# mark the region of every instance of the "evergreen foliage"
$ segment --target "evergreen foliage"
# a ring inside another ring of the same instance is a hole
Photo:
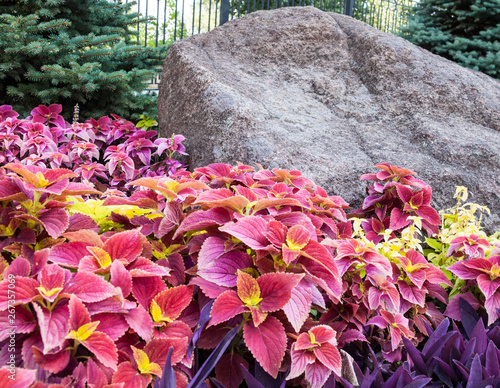
[[[466,67],[483,72],[495,78],[500,79],[500,0],[421,0],[416,6],[413,14],[409,19],[408,25],[402,29],[402,36],[413,43]]]
[[[40,104],[63,104],[63,112],[72,112],[72,108],[77,102],[85,116],[99,117],[112,113],[127,117],[138,118],[141,112],[153,117],[156,109],[156,96],[143,93],[145,83],[155,76],[166,52],[166,47],[144,47],[136,45],[137,23],[141,21],[139,14],[128,12],[133,3],[123,4],[118,0],[20,0],[16,1],[0,0],[0,103],[7,103],[23,115],[29,114],[29,109]]]

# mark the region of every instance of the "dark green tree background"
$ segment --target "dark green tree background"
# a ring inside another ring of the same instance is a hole
[[[66,120],[71,118],[74,104],[78,103],[83,117],[99,117],[106,114],[115,113],[128,119],[135,118],[142,113],[155,117],[156,97],[143,92],[146,83],[155,76],[166,54],[167,47],[144,47],[136,45],[138,14],[129,12],[132,4],[125,5],[118,1],[94,0],[0,0],[0,104],[12,105],[19,113],[26,114],[40,104],[62,104]]]
[[[415,44],[466,67],[483,72],[495,78],[500,79],[500,0],[421,0],[417,5],[406,27],[402,29],[401,36]]]

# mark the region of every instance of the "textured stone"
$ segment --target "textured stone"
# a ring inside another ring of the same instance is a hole
[[[346,16],[323,12],[311,7],[297,7],[252,13],[205,34],[193,36],[176,43],[170,49],[164,64],[159,99],[159,123],[162,134],[180,133],[186,136],[191,169],[214,162],[237,163],[259,163],[268,168],[298,169],[332,194],[340,195],[353,206],[360,205],[366,183],[357,181],[363,173],[374,171],[372,165],[383,162],[412,169],[434,188],[433,206],[440,208],[453,205],[454,185],[466,185],[472,194],[471,200],[488,206],[500,216],[500,83],[484,74],[466,69],[392,35],[384,33]],[[490,227],[500,229],[500,217],[494,216],[489,219]]]

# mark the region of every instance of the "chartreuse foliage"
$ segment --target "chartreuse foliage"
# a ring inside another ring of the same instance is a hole
[[[408,170],[386,164],[376,165],[382,171],[362,177],[375,181],[369,188],[369,195],[360,209],[346,216],[347,204],[339,197],[331,196],[297,171],[256,169],[245,165],[213,164],[190,172],[180,171],[170,177],[141,177],[128,184],[141,190],[95,199],[96,190],[85,183],[69,181],[78,178],[76,172],[10,162],[0,170],[0,243],[2,247],[0,294],[0,344],[3,356],[7,350],[9,316],[15,315],[18,382],[11,386],[5,369],[0,369],[1,386],[48,388],[54,383],[61,387],[194,387],[204,383],[233,388],[245,382],[250,387],[282,385],[320,387],[338,383],[344,386],[383,384],[387,387],[424,386],[443,371],[453,368],[452,381],[497,381],[498,372],[491,366],[498,354],[495,328],[487,336],[495,345],[474,345],[484,340],[480,325],[470,334],[471,321],[462,319],[467,338],[451,332],[443,314],[458,320],[463,303],[455,296],[448,305],[448,288],[453,285],[443,271],[426,259],[422,247],[424,235],[439,232],[440,216],[430,205],[431,189]],[[477,285],[485,295],[491,323],[494,319],[497,290],[497,264],[488,247],[481,256],[454,263],[449,270]],[[465,253],[474,238],[470,236],[468,245],[452,239],[447,254]],[[454,349],[466,355],[488,349],[487,360],[457,356]],[[481,304],[469,292],[462,295],[477,309]],[[7,297],[13,286],[16,299]],[[447,344],[438,349],[435,341]]]

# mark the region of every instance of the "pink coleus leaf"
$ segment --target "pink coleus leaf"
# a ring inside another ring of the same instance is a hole
[[[488,325],[490,325],[494,323],[499,317],[498,311],[500,308],[500,293],[496,292],[498,293],[495,293],[489,298],[484,302],[484,306],[488,314]]]
[[[87,382],[89,386],[93,386],[96,388],[103,388],[108,384],[108,380],[105,374],[101,368],[97,365],[93,359],[89,358],[87,361]]]
[[[130,325],[126,321],[124,317],[125,314],[99,313],[92,316],[93,321],[100,322],[96,329],[96,331],[102,332],[110,337],[114,341],[116,341],[123,336],[128,329]]]
[[[171,322],[177,319],[185,308],[189,305],[192,299],[193,287],[182,285],[183,286],[174,287],[166,290],[155,296],[150,307],[152,316],[155,322]]]
[[[111,281],[109,282],[116,287],[120,287],[123,297],[125,298],[129,295],[132,290],[132,277],[128,270],[125,267],[119,260],[115,260],[112,264],[110,270]]]
[[[35,346],[32,347],[33,354],[33,358],[39,366],[48,371],[55,374],[60,372],[66,368],[70,360],[70,350],[68,349],[61,350],[54,353],[44,354],[40,349]]]
[[[339,351],[336,346],[328,342],[326,342],[320,346],[313,349],[315,355],[318,360],[325,366],[329,369],[333,371],[340,376],[341,374],[341,357]]]
[[[292,250],[300,250],[306,246],[310,239],[310,234],[308,230],[304,226],[300,225],[295,225],[289,229],[286,238],[286,242],[288,247]]]
[[[128,313],[123,315],[126,321],[130,326],[143,340],[147,342],[151,340],[153,333],[154,324],[150,316],[146,310],[141,306],[131,309]]]
[[[165,206],[164,212],[164,216],[158,224],[155,224],[155,233],[156,237],[160,239],[168,233],[177,226],[179,225],[182,218],[182,205],[178,202],[167,202]]]
[[[69,242],[53,247],[50,251],[49,255],[48,260],[54,263],[65,267],[72,268],[78,268],[81,259],[89,254],[87,248],[90,244],[82,242]]]
[[[32,301],[38,294],[37,288],[39,284],[36,280],[26,277],[17,276],[14,283],[10,283],[8,278],[0,282],[0,311],[4,311],[10,306],[15,306],[21,304],[26,304]],[[15,303],[12,303],[8,295],[15,295]],[[15,284],[14,290],[9,287],[10,284]]]
[[[258,327],[255,327],[252,321],[247,321],[244,326],[243,335],[245,343],[249,350],[265,371],[275,378],[276,378],[284,356],[287,342],[285,331],[280,321],[276,318],[272,316],[268,316],[265,321],[261,323]]]
[[[127,361],[128,362],[123,362],[119,365],[112,378],[112,383],[116,384],[121,383],[123,388],[147,388],[152,379],[151,375],[147,374],[145,375],[139,374],[135,366],[131,363]]]
[[[251,256],[244,252],[238,251],[231,251],[223,254],[208,264],[207,263],[198,261],[198,275],[207,280],[221,286],[230,287],[236,286],[237,280],[237,270],[251,267],[253,264],[253,260]]]
[[[310,384],[311,388],[320,388],[324,386],[329,377],[331,373],[331,369],[325,366],[320,362],[316,361],[316,362],[306,365],[305,372],[305,377],[308,383]]]
[[[69,294],[73,294],[79,298],[82,302],[99,302],[116,294],[117,292],[116,288],[99,276],[92,273],[84,272],[77,272],[72,278],[65,287],[63,292]]]
[[[50,311],[44,307],[41,306],[36,303],[33,303],[33,307],[37,315],[40,332],[44,346],[43,353],[45,354],[56,347],[58,347],[62,344],[69,329],[69,323],[68,319],[69,313],[69,307],[66,305],[59,305]]]
[[[264,249],[270,244],[266,236],[269,230],[267,225],[267,221],[263,218],[258,216],[240,218],[236,223],[228,223],[221,227],[219,230],[227,233],[239,239],[249,247],[256,250]]]
[[[20,190],[20,188],[15,182],[6,180],[2,180],[2,185],[0,185],[0,201],[22,201],[26,199],[26,194]]]
[[[129,265],[127,269],[132,277],[136,277],[167,276],[170,274],[170,269],[166,267],[158,265],[150,260],[143,257],[138,257],[133,263]]]
[[[171,366],[175,365],[183,359],[187,351],[188,344],[188,340],[187,336],[182,338],[157,338],[153,339],[147,343],[143,350],[147,355],[150,361],[162,366],[165,364],[168,351],[170,347],[173,347],[173,352],[171,358]]]
[[[0,342],[4,340],[9,337],[11,328],[13,326],[15,326],[17,334],[23,333],[24,334],[33,332],[37,326],[37,322],[31,311],[23,306],[14,306],[14,314],[6,310],[0,312]],[[14,315],[14,321],[12,324],[12,315]]]
[[[309,315],[312,301],[311,286],[308,282],[301,280],[291,293],[291,298],[283,308],[284,311],[287,318],[292,325],[295,331],[298,333]]]
[[[0,385],[4,388],[25,388],[30,386],[35,381],[37,370],[32,370],[15,367],[15,379],[11,378],[12,374],[9,368],[0,368]]]
[[[65,274],[63,269],[56,264],[52,264],[44,266],[39,275],[40,286],[38,289],[41,295],[50,302],[53,303],[56,298],[62,290],[64,285],[65,279]]]
[[[69,216],[69,224],[67,230],[69,231],[90,230],[94,231],[97,230],[97,232],[100,228],[96,222],[89,216],[81,213],[77,213]]]
[[[409,214],[397,208],[394,208],[391,213],[390,220],[390,226],[389,224],[390,229],[395,230],[399,230],[405,227],[410,224],[411,220],[409,218],[408,220]]]
[[[44,209],[40,211],[37,218],[41,221],[47,232],[52,238],[58,238],[66,230],[69,225],[69,219],[66,210],[62,209],[52,208],[54,209]]]
[[[96,231],[88,229],[76,230],[78,231],[67,232],[62,235],[66,238],[71,242],[77,242],[84,243],[101,248],[103,247],[103,243],[100,236]]]
[[[213,208],[207,211],[201,210],[195,211],[187,216],[182,222],[179,226],[175,233],[173,238],[175,239],[179,236],[188,231],[193,231],[207,228],[211,226],[219,225],[223,225],[231,220],[230,212],[222,208]]]
[[[69,329],[73,331],[77,330],[81,327],[91,322],[90,314],[89,313],[83,302],[74,295],[72,294],[68,305],[69,309]]]
[[[130,231],[120,232],[111,237],[104,243],[103,248],[110,256],[112,260],[120,260],[125,264],[129,264],[141,254],[143,247],[141,236],[139,230],[132,230]]]
[[[425,302],[425,297],[427,293],[427,289],[420,289],[414,285],[409,285],[403,280],[397,282],[402,297],[406,300],[413,304],[416,304],[424,308]]]
[[[243,303],[234,290],[228,290],[219,295],[215,301],[212,307],[211,312],[211,320],[209,326],[217,325],[219,323],[224,322],[232,318],[237,315],[242,313],[246,311]]]
[[[94,331],[87,339],[81,342],[87,349],[91,351],[102,364],[116,371],[117,367],[118,355],[116,346],[112,339],[107,335],[103,333],[98,331]]]
[[[31,265],[29,261],[21,256],[19,256],[16,258],[8,265],[3,273],[3,278],[8,279],[10,274],[11,275],[23,277],[29,277],[31,270]]]
[[[199,276],[191,279],[188,285],[195,285],[199,286],[204,295],[212,299],[216,298],[224,292],[228,290],[227,287],[220,286],[214,283],[208,281]]]
[[[150,277],[146,278],[134,278],[132,286],[132,294],[137,301],[141,306],[147,310],[149,310],[150,304],[155,296],[159,294],[163,291],[167,289],[167,287],[164,281],[158,277]]]
[[[263,312],[271,312],[279,310],[288,303],[292,295],[292,291],[304,276],[304,274],[274,273],[269,273],[261,276],[256,280],[260,288],[262,301],[258,304]]]

